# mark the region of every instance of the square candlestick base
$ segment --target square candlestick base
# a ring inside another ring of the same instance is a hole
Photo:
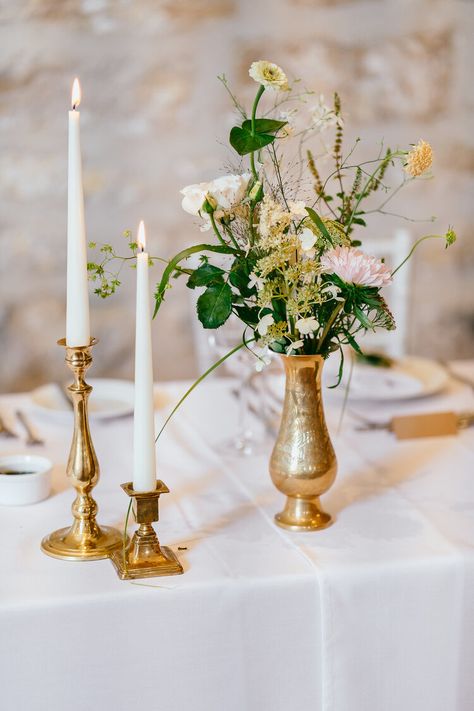
[[[144,492],[134,492],[132,482],[121,485],[125,492],[134,499],[135,517],[139,526],[132,539],[125,550],[116,550],[110,558],[120,579],[125,580],[181,574],[183,570],[182,566],[173,551],[166,547],[161,547],[152,523],[159,520],[158,507],[159,496],[163,493],[168,493],[169,490],[163,482],[158,480],[154,491]]]

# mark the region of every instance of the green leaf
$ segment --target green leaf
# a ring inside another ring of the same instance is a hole
[[[363,327],[368,330],[374,330],[374,324],[364,313],[358,306],[354,305],[354,314]]]
[[[274,136],[263,133],[252,136],[250,132],[240,127],[233,127],[230,133],[229,140],[231,145],[238,154],[243,156],[249,153],[257,151],[274,141]]]
[[[366,223],[364,219],[356,217],[353,217],[352,222],[354,224],[363,225],[361,226],[366,226]]]
[[[323,221],[317,213],[311,208],[305,207],[306,211],[311,219],[321,232],[328,241],[334,246],[334,242]]]
[[[193,289],[197,287],[207,286],[213,283],[222,282],[222,276],[225,272],[221,269],[209,263],[205,263],[193,271],[186,284],[189,288]]]
[[[246,324],[252,327],[254,327],[258,324],[259,320],[259,307],[251,308],[247,306],[236,306],[235,310],[240,319]]]
[[[232,309],[232,292],[228,283],[214,284],[207,287],[206,291],[197,299],[197,311],[198,317],[204,328],[211,329],[217,328],[223,324],[227,320],[231,313]]]
[[[163,301],[165,293],[168,287],[171,276],[174,272],[179,263],[193,254],[206,251],[219,253],[234,254],[238,251],[228,246],[220,245],[199,244],[181,251],[174,258],[170,260],[157,287],[155,294],[155,307],[153,317],[155,317]]]
[[[260,134],[270,134],[275,133],[285,126],[288,123],[285,121],[280,121],[272,119],[262,118],[255,120],[255,133]],[[242,124],[242,129],[251,133],[251,128],[252,124],[251,120],[245,120]]]
[[[244,258],[237,257],[231,268],[230,275],[230,281],[233,286],[236,287],[243,296],[249,296],[255,292],[255,288],[250,289],[248,285],[250,278],[250,274],[255,266],[255,260],[243,257]]]

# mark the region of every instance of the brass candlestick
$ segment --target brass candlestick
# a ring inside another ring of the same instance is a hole
[[[68,387],[74,407],[74,432],[66,472],[78,494],[71,507],[74,519],[72,526],[55,531],[44,538],[41,544],[42,550],[50,556],[65,560],[96,560],[110,557],[111,553],[122,545],[122,537],[120,531],[109,527],[99,527],[96,521],[97,505],[90,493],[99,480],[99,468],[90,433],[88,419],[88,398],[93,388],[85,382],[84,377],[92,362],[91,348],[98,342],[93,337],[88,346],[68,347],[64,338],[57,343],[66,348],[66,362],[74,375],[74,383]]]
[[[170,491],[162,481],[157,480],[155,489],[148,492],[134,492],[132,482],[122,484],[122,488],[129,497],[133,497],[135,518],[139,526],[127,548],[116,552],[110,557],[120,579],[129,579],[144,578],[179,574],[183,573],[183,568],[172,550],[166,547],[161,547],[154,529],[152,523],[159,520],[159,496]]]

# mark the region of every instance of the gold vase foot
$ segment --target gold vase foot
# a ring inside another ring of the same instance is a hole
[[[306,499],[291,497],[287,497],[286,503],[283,511],[275,515],[275,520],[278,525],[283,528],[294,531],[311,531],[323,529],[329,527],[333,521],[331,515],[324,511],[321,507],[319,497],[311,497]]]
[[[110,558],[114,551],[119,550],[122,546],[124,540],[120,531],[110,527],[97,527],[93,534],[86,538],[82,535],[78,537],[70,527],[57,530],[44,538],[41,543],[41,549],[48,555],[57,559],[79,561],[97,560]]]

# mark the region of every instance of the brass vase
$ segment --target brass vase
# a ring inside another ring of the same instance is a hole
[[[272,480],[278,490],[287,496],[285,508],[275,516],[276,523],[284,528],[296,531],[307,531],[325,528],[332,523],[331,516],[321,508],[320,496],[328,490],[335,480],[337,469],[337,461],[327,428],[324,413],[321,389],[321,378],[324,360],[320,355],[281,356],[284,365],[286,377],[285,395],[280,428],[270,461],[270,472]]]

